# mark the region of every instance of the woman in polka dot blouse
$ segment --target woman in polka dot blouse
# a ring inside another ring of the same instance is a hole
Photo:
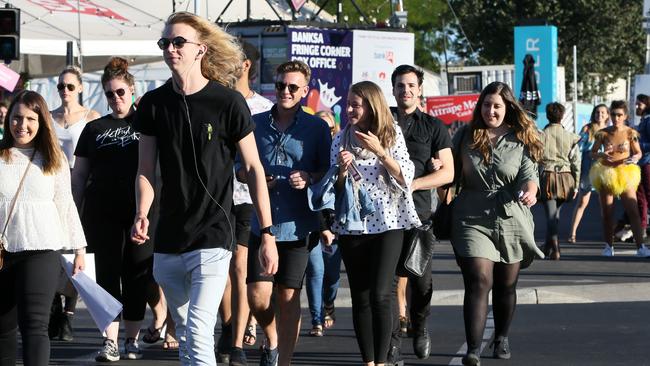
[[[421,226],[409,191],[414,174],[414,165],[410,159],[401,130],[393,119],[381,89],[373,82],[363,81],[352,86],[348,95],[347,104],[348,125],[333,139],[330,163],[339,165],[337,193],[344,189],[346,179],[352,179],[355,192],[362,187],[367,191],[375,206],[375,211],[361,220],[363,230],[348,231],[338,223],[333,224],[332,230],[339,234],[340,249],[347,272],[352,296],[354,328],[364,363],[370,365],[385,363],[391,338],[392,316],[392,299],[391,290],[396,267],[402,248],[403,230]]]

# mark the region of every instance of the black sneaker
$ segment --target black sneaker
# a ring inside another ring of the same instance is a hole
[[[95,358],[96,362],[115,362],[120,360],[120,356],[119,351],[117,345],[113,341],[109,339],[105,339],[102,347]]]
[[[231,350],[230,355],[229,366],[247,366],[247,360],[245,352],[242,348],[237,347],[233,347]]]
[[[509,342],[507,337],[500,336],[493,341],[493,354],[494,358],[501,359],[511,359],[511,351],[509,346]]]
[[[262,350],[262,354],[261,354],[259,366],[277,366],[278,362],[278,350],[277,346],[275,349],[270,349],[266,347],[265,346]]]

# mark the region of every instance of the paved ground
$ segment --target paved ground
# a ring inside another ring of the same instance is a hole
[[[519,304],[510,336],[514,356],[510,361],[492,360],[488,349],[484,353],[482,365],[650,365],[647,341],[650,337],[648,318],[650,307],[650,259],[635,258],[633,244],[622,244],[617,246],[618,257],[604,258],[599,255],[601,249],[599,216],[597,202],[592,202],[578,236],[580,243],[572,245],[562,244],[562,261],[536,261],[529,269],[522,271],[519,286]],[[412,353],[411,340],[405,339],[403,347],[408,365],[460,365],[460,357],[464,352],[464,336],[462,316],[462,281],[448,242],[438,246],[434,260],[434,299],[428,326],[432,329],[433,348],[428,360],[417,360]],[[352,327],[348,287],[344,276],[337,304],[338,321],[334,329],[327,331],[324,338],[308,337],[309,319],[308,312],[303,309],[303,330],[294,359],[294,365],[359,365],[361,361]],[[70,343],[54,342],[52,346],[52,365],[92,365],[94,354],[102,340],[84,309],[80,309],[75,320],[76,340]],[[145,348],[145,359],[138,361],[120,361],[117,365],[154,365],[161,366],[177,364],[175,353],[162,350],[159,344]],[[536,229],[538,240],[543,238],[543,221],[540,217],[542,207],[536,207],[534,211],[538,225]],[[571,209],[570,205],[565,208],[561,231],[562,238],[566,238]],[[248,351],[250,365],[257,365],[259,350],[251,347]],[[485,338],[490,338],[492,329],[488,327]]]

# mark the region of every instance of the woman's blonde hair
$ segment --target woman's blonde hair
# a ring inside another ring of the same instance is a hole
[[[489,95],[497,94],[501,96],[506,106],[506,113],[504,117],[504,123],[514,130],[517,138],[520,141],[528,148],[531,158],[536,162],[541,159],[543,151],[543,145],[540,141],[536,125],[534,121],[515,98],[513,92],[507,84],[500,82],[492,82],[484,88],[480,95],[474,110],[470,126],[472,133],[472,140],[471,149],[478,149],[484,159],[486,165],[491,159],[491,147],[488,132],[488,128],[483,119],[481,111],[485,98]]]
[[[34,149],[43,155],[43,172],[46,174],[53,174],[61,168],[65,160],[65,157],[61,149],[53,129],[54,123],[51,118],[47,104],[41,95],[33,91],[26,90],[18,94],[9,107],[6,120],[10,125],[12,112],[20,103],[37,114],[39,126],[38,131],[34,139]],[[11,126],[6,126],[7,131],[5,131],[3,138],[0,142],[0,158],[7,162],[11,160],[11,153],[10,149],[15,146],[15,140],[10,130]]]
[[[331,122],[331,125],[330,130],[332,137],[336,135],[340,130],[340,126],[336,123],[336,120],[334,116],[330,111],[326,110],[322,110],[315,113],[315,116],[319,117],[324,120],[330,125]]]
[[[170,15],[165,23],[165,27],[180,23],[185,24],[193,28],[197,33],[199,38],[197,41],[206,46],[207,50],[201,60],[201,72],[205,78],[218,82],[227,87],[234,88],[242,72],[242,64],[244,60],[244,56],[237,38],[229,34],[215,24],[205,19],[191,13],[185,12],[178,12]]]
[[[385,99],[382,91],[378,85],[369,81],[362,81],[351,86],[349,92],[362,98],[363,102],[368,108],[369,115],[365,116],[369,123],[369,131],[376,135],[384,148],[388,148],[392,147],[396,139],[396,131],[392,114]]]
[[[63,76],[63,75],[68,73],[74,75],[81,86],[82,82],[82,74],[81,70],[78,66],[72,65],[68,65],[63,69],[59,75],[59,77]]]

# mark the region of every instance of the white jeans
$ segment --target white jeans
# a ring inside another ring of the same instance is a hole
[[[218,309],[221,301],[228,277],[229,265],[232,253],[225,249],[215,248],[213,249],[202,249],[180,254],[154,254],[154,278],[163,289],[171,315],[176,324],[176,333],[179,344],[179,356],[182,365],[206,365],[217,366],[214,350],[214,330],[217,320]]]

